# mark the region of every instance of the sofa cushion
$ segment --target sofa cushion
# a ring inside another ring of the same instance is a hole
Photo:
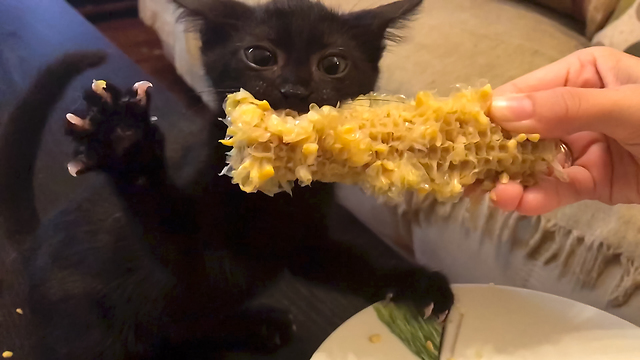
[[[636,56],[640,56],[640,0],[620,0],[619,4],[611,18],[605,27],[595,35],[592,41],[594,45],[602,45],[609,46]]]
[[[532,1],[571,16],[583,22],[584,22],[584,33],[587,38],[592,38],[594,34],[604,26],[618,4],[620,0],[530,0]]]

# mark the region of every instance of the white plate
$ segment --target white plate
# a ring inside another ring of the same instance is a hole
[[[442,360],[533,360],[640,360],[640,328],[630,323],[598,309],[567,299],[530,290],[490,285],[454,285],[453,289],[456,296],[456,307],[449,321],[461,318],[460,331],[454,337],[450,330],[456,327],[449,323],[443,346],[444,350],[455,342],[453,353],[443,353]],[[311,360],[419,360],[378,319],[374,310],[370,306],[352,317],[331,334],[312,356]],[[376,344],[369,342],[369,335],[380,334],[383,340]]]

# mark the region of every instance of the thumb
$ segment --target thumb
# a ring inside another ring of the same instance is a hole
[[[548,90],[523,94],[511,95],[495,98],[490,109],[490,118],[508,131],[523,133],[536,133],[545,138],[561,138],[581,131],[592,131],[602,133],[622,142],[637,142],[640,138],[640,85],[629,85],[610,89],[589,89],[561,87]]]

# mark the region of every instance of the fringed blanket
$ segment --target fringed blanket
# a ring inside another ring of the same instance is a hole
[[[492,206],[487,196],[475,200],[463,199],[454,203],[440,203],[430,196],[420,200],[410,195],[405,204],[397,209],[402,218],[409,217],[411,222],[418,222],[424,226],[434,222],[448,222],[452,226],[465,226],[475,231],[478,235],[502,242],[513,241],[518,233],[518,238],[525,237],[527,244],[527,255],[546,264],[554,262],[560,263],[564,273],[575,277],[582,286],[593,287],[607,266],[618,263],[622,266],[623,271],[610,292],[608,301],[611,306],[622,306],[640,286],[640,206],[632,205],[607,206],[593,201],[587,201],[565,207],[543,216],[529,217],[512,212],[504,212]]]

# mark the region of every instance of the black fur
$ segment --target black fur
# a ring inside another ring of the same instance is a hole
[[[83,52],[65,55],[51,64],[42,71],[27,91],[27,95],[22,98],[9,115],[0,134],[0,190],[0,220],[2,224],[0,229],[5,237],[11,239],[15,237],[32,233],[39,223],[39,217],[36,210],[32,183],[34,167],[42,133],[50,111],[63,95],[66,88],[74,78],[89,68],[98,66],[106,59],[106,55],[100,52]]]
[[[3,349],[12,350],[22,358],[30,359],[32,354],[29,338],[31,331],[28,325],[29,314],[26,310],[27,277],[24,267],[28,260],[23,256],[33,244],[29,241],[40,224],[40,220],[34,201],[33,174],[41,137],[51,111],[63,95],[65,90],[76,77],[88,69],[100,66],[106,59],[106,54],[100,51],[85,51],[65,55],[54,61],[40,72],[6,119],[0,135],[0,200],[0,324],[0,343]],[[16,312],[17,308],[24,309],[24,316]]]
[[[298,276],[358,295],[373,304],[392,292],[396,301],[406,302],[421,309],[434,302],[436,315],[451,307],[454,297],[444,276],[413,264],[400,268],[377,268],[355,249],[330,239],[325,219],[333,197],[331,185],[319,184],[293,190],[293,196],[282,193],[273,197],[244,193],[225,176],[218,176],[224,165],[226,148],[217,142],[225,136],[225,125],[215,119],[209,128],[206,159],[195,167],[201,169],[187,185],[176,185],[166,171],[162,133],[149,119],[148,100],[144,105],[131,94],[108,85],[113,102],[106,102],[90,91],[85,96],[91,129],[69,125],[67,131],[77,145],[76,154],[86,166],[86,171],[99,170],[111,186],[96,184],[97,188],[70,201],[67,206],[41,225],[34,237],[28,263],[29,295],[25,312],[33,326],[35,359],[109,359],[214,358],[219,352],[233,350],[273,352],[293,338],[291,319],[280,309],[250,307],[246,304],[286,270]],[[245,89],[279,107],[303,109],[311,103],[332,104],[373,90],[388,28],[402,22],[422,1],[406,0],[372,10],[340,15],[308,0],[279,1],[253,8],[235,1],[221,0],[208,2],[180,0],[203,22],[203,53],[208,74],[217,89]],[[278,65],[268,70],[257,69],[241,59],[245,47],[259,44],[278,52]],[[316,73],[318,58],[341,47],[340,55],[349,60],[348,72],[338,77],[327,77]],[[30,171],[21,161],[14,170],[29,181]],[[25,183],[11,183],[7,194]],[[19,114],[12,122],[32,120]],[[8,157],[15,144],[2,149]],[[6,229],[20,228],[11,222]],[[29,139],[33,133],[21,134]]]

